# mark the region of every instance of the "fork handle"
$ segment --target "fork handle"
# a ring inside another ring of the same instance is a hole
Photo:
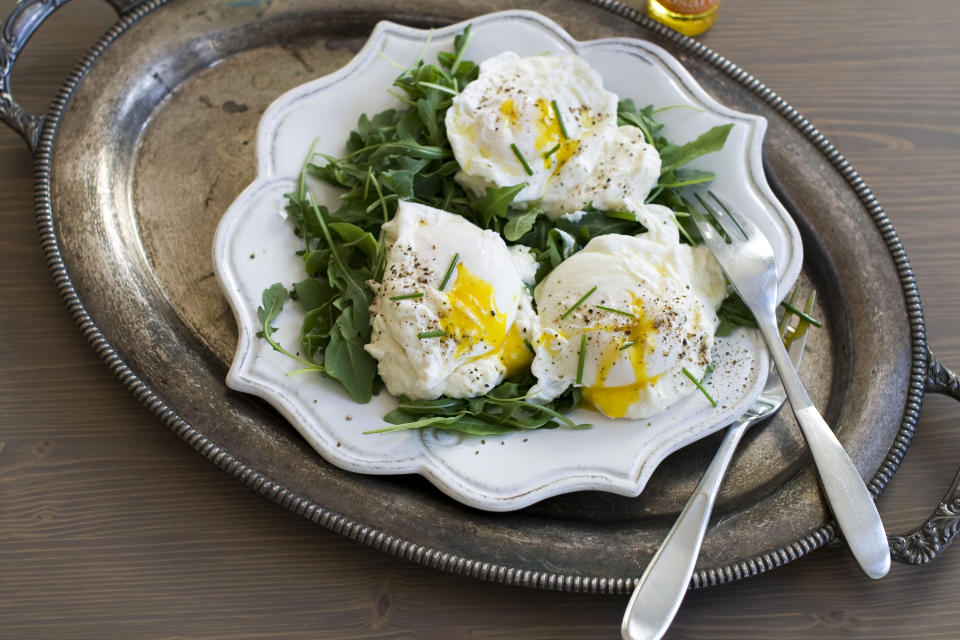
[[[816,465],[825,495],[849,548],[865,573],[872,578],[878,579],[886,575],[890,567],[890,553],[884,528],[873,499],[858,471],[833,432],[811,401],[790,361],[777,332],[775,322],[757,321],[775,363],[788,398]]]
[[[621,628],[623,640],[658,640],[665,634],[678,610],[689,585],[721,482],[740,440],[753,421],[749,418],[738,421],[729,427],[717,452],[678,518],[639,580],[626,609]]]

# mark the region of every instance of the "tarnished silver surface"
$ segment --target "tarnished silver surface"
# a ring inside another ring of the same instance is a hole
[[[352,475],[326,464],[266,403],[228,391],[223,381],[236,342],[232,316],[213,278],[210,245],[219,216],[254,176],[253,138],[259,117],[270,102],[287,89],[342,66],[363,43],[376,21],[386,19],[422,27],[445,24],[519,5],[499,0],[391,3],[293,0],[289,2],[213,3],[196,0],[154,1],[130,8],[66,82],[47,115],[36,152],[38,220],[45,252],[68,307],[97,351],[132,392],[193,447],[246,484],[316,522],[398,556],[454,572],[512,584],[580,591],[628,591],[689,495],[716,448],[718,434],[668,457],[639,499],[592,492],[560,496],[513,514],[489,514],[456,504],[419,478]],[[802,285],[819,290],[825,327],[810,337],[805,379],[811,396],[832,425],[875,495],[888,483],[911,439],[924,391],[928,364],[921,307],[908,261],[884,213],[854,170],[806,120],[752,77],[709,50],[642,17],[616,1],[520,3],[548,15],[578,39],[623,36],[651,39],[676,55],[706,89],[731,108],[763,114],[770,122],[764,149],[768,177],[802,229],[807,259]],[[802,440],[791,417],[784,415],[746,437],[717,503],[718,522],[708,531],[693,585],[700,586],[751,576],[802,556],[835,536]]]

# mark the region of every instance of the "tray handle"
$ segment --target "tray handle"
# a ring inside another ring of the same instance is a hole
[[[931,561],[945,549],[960,533],[960,472],[959,470],[949,490],[929,518],[918,528],[912,532],[898,536],[889,536],[892,559],[905,564],[923,564]],[[960,401],[960,381],[956,375],[938,363],[928,345],[927,350],[928,361],[926,387],[926,391],[950,396]]]
[[[0,119],[23,138],[32,153],[38,146],[40,133],[43,127],[45,116],[31,113],[19,105],[13,96],[10,84],[12,71],[17,58],[31,37],[46,19],[70,0],[18,0],[8,15],[0,25]],[[143,0],[106,0],[121,16]]]

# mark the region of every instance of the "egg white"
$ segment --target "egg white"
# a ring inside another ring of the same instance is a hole
[[[622,203],[631,201],[638,210],[660,176],[660,157],[636,127],[617,127],[617,96],[603,88],[601,76],[580,57],[568,54],[546,55],[523,58],[509,51],[482,62],[479,76],[454,98],[445,118],[448,138],[461,169],[455,179],[476,197],[482,196],[486,187],[501,187],[527,183],[514,200],[515,206],[537,204],[552,218],[580,209],[592,202],[596,208],[622,208]]]
[[[389,393],[421,400],[441,397],[472,397],[486,393],[502,381],[512,368],[529,360],[522,338],[535,335],[537,324],[530,297],[510,251],[498,233],[482,230],[460,216],[415,203],[401,202],[394,218],[383,226],[383,241],[389,249],[382,283],[369,283],[376,295],[371,307],[372,336],[365,348],[378,362],[378,371]],[[445,331],[443,337],[423,337],[427,332]],[[451,274],[441,291],[443,280],[449,270]]]
[[[551,401],[573,385],[582,386],[585,400],[610,418],[642,418],[655,415],[696,388],[683,372],[683,368],[700,379],[708,366],[718,320],[715,311],[726,294],[725,281],[717,263],[705,248],[679,244],[668,245],[643,236],[604,235],[590,241],[586,247],[556,267],[536,288],[535,297],[542,328],[535,341],[536,355],[531,368],[538,381],[528,397],[540,401]],[[581,345],[585,348],[581,380],[577,382]],[[583,302],[576,303],[593,289]]]

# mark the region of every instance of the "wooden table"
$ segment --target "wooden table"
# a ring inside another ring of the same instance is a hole
[[[0,638],[615,638],[627,598],[524,590],[441,573],[377,552],[312,524],[241,486],[188,448],[114,380],[69,319],[50,279],[34,227],[31,159],[20,139],[4,127],[0,134],[0,291],[0,389]],[[930,344],[943,363],[960,368],[960,177],[960,5],[952,0],[925,0],[913,14],[898,0],[808,0],[804,2],[725,0],[717,24],[701,40],[765,82],[817,125],[858,169],[886,209],[905,244],[920,283]],[[842,550],[826,549],[764,576],[689,594],[669,638],[960,638],[960,546],[924,568],[895,566],[886,580],[871,583]],[[889,531],[908,530],[920,522],[940,497],[960,460],[960,405],[932,397],[925,404],[915,445],[879,504]],[[29,108],[42,112],[72,65],[114,18],[105,4],[73,3],[44,25],[14,74],[16,93]],[[0,10],[5,16],[13,3],[2,0]]]

